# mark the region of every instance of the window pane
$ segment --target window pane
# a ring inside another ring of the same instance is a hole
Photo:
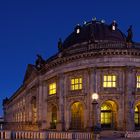
[[[112,77],[110,76],[108,76],[108,81],[112,81]]]
[[[56,83],[51,83],[49,86],[49,92],[50,96],[51,94],[55,94],[56,92]]]
[[[79,83],[82,83],[82,78],[79,78]]]
[[[116,81],[116,76],[112,76],[112,80],[115,81]]]
[[[74,79],[71,79],[71,84],[74,84]]]
[[[107,76],[104,76],[104,81],[107,81]]]
[[[116,82],[113,82],[112,85],[112,87],[116,87]]]
[[[75,79],[75,84],[79,83],[78,82],[78,79]]]
[[[140,76],[137,76],[137,88],[140,88]]]
[[[135,119],[135,124],[138,124],[138,113],[135,113],[134,119],[135,117],[134,121]]]
[[[82,89],[82,84],[79,84],[79,89]]]
[[[75,90],[78,90],[78,85],[76,83],[75,88]]]

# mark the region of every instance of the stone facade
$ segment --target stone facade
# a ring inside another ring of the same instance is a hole
[[[78,130],[90,131],[93,127],[95,125],[102,129],[125,130],[134,130],[139,128],[140,124],[139,117],[140,119],[140,111],[139,113],[140,105],[140,88],[137,86],[138,82],[138,77],[140,74],[140,53],[139,44],[133,43],[129,43],[128,47],[127,42],[118,40],[100,40],[92,42],[90,40],[80,43],[74,44],[69,47],[65,47],[54,56],[46,61],[46,64],[38,68],[34,65],[29,65],[26,72],[23,84],[9,99],[4,100],[3,104],[4,108],[5,129],[22,130],[47,130],[54,129],[59,131]],[[78,78],[82,78],[82,88],[77,90],[72,90],[71,87],[72,86],[71,79]],[[115,76],[115,86],[104,87],[104,76]],[[98,93],[99,97],[96,108],[92,103],[93,102],[91,97],[93,93]],[[52,83],[56,83],[56,93],[49,95],[50,90],[49,85]],[[111,108],[103,110],[103,106]],[[135,107],[138,107],[138,112],[135,111]]]

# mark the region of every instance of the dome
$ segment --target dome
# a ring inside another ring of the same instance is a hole
[[[109,25],[108,25],[101,21],[92,21],[87,23],[86,23],[82,26],[78,25],[76,26],[74,31],[65,39],[63,43],[63,47],[66,48],[75,44],[85,42],[94,41],[92,42],[101,41],[115,41],[124,42],[126,40],[126,36],[117,28],[117,25],[115,21],[113,21],[113,23]]]

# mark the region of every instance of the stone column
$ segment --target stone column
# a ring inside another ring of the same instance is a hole
[[[47,83],[45,82],[43,82],[43,87],[42,100],[42,128],[40,128],[44,130],[47,129],[47,100],[46,102],[47,98],[48,91],[47,88]]]
[[[57,81],[58,85],[57,87],[58,93],[57,91],[59,98],[59,105],[58,103],[59,108],[58,112],[58,116],[57,121],[58,119],[57,124],[57,129],[58,131],[62,131],[64,128],[64,76],[62,73],[58,75],[58,83]]]
[[[125,74],[125,91],[124,106],[124,122],[125,130],[129,131],[133,131],[135,127],[134,126],[134,94],[136,85],[135,78],[136,74],[135,76],[135,71],[134,67],[126,67]]]
[[[92,68],[90,68],[89,71],[89,120],[88,125],[89,123],[89,129],[92,129],[93,127],[93,111],[92,100],[91,96],[92,98],[92,93],[94,92],[95,84],[94,82],[95,78],[94,73],[95,75],[95,70]]]
[[[100,128],[101,124],[100,126],[100,111],[99,104],[96,104],[95,107],[93,103],[92,105],[93,100],[92,102],[92,95],[93,93],[97,93],[98,95],[98,89],[97,89],[98,87],[97,82],[98,84],[97,79],[97,69],[95,68],[90,68],[89,73],[89,93],[90,97],[89,98],[90,102],[88,103],[90,103],[89,107],[90,105],[90,110],[89,114],[90,118],[89,125],[90,128],[93,128],[93,124]],[[95,115],[93,114],[94,112],[95,114]],[[95,121],[95,122],[92,121],[96,120]]]
[[[26,102],[28,102],[26,106],[27,110],[27,112],[25,112],[29,115],[27,115],[28,119],[27,117],[28,122],[32,122],[32,112],[31,99],[31,95],[32,93],[30,89],[29,93],[30,95],[26,97],[28,97],[28,101]]]
[[[123,101],[121,101],[118,109],[118,114],[117,115],[118,121],[117,126],[117,130],[122,131],[123,131],[123,122],[124,108],[124,104],[121,102]],[[119,100],[123,100],[124,100],[123,96],[122,99]]]
[[[37,94],[38,98],[38,103],[37,108],[38,118],[37,119],[40,124],[42,120],[42,110],[43,100],[42,96],[43,98],[43,85],[41,81],[40,80],[38,87],[38,96]]]

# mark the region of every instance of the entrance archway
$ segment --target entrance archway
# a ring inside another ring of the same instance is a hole
[[[83,106],[80,102],[76,102],[72,104],[71,109],[71,121],[70,128],[73,130],[79,130],[83,128],[84,120],[84,116],[83,118],[84,113]]]
[[[101,106],[101,127],[104,129],[113,129],[117,127],[117,106],[115,102],[110,100],[108,100],[104,102]]]

